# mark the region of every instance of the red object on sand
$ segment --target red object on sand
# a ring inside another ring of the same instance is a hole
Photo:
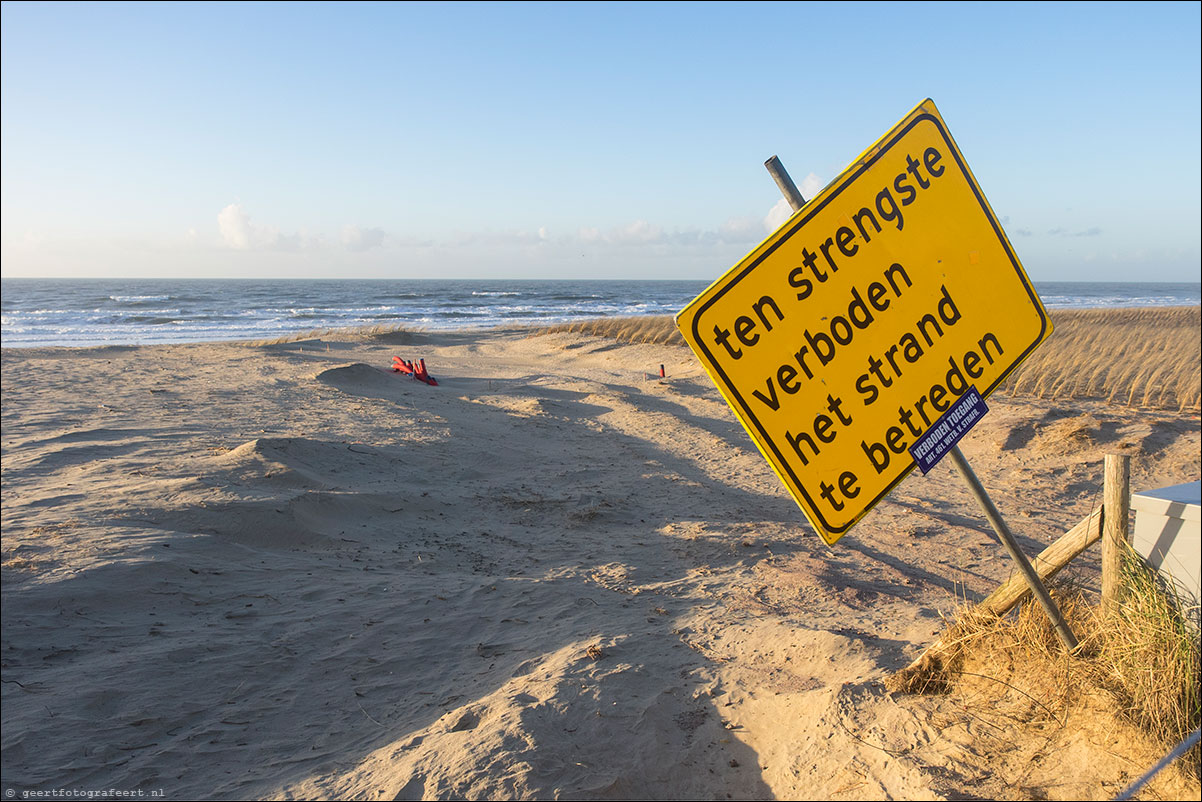
[[[419,363],[417,368],[414,372],[414,376],[417,380],[422,381],[432,386],[437,386],[437,382],[427,371],[424,359],[419,359]]]
[[[437,386],[437,382],[427,371],[424,359],[419,359],[417,366],[409,361],[401,359],[395,355],[392,359],[392,370],[410,375],[415,379],[432,386]]]

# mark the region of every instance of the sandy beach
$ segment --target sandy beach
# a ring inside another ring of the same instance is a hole
[[[950,464],[912,475],[832,549],[817,537],[685,347],[626,344],[579,334],[504,330],[318,338],[285,343],[4,350],[3,355],[3,786],[16,792],[74,789],[157,793],[164,798],[520,798],[609,799],[1108,798],[1161,757],[1130,734],[1072,721],[1030,735],[955,698],[893,695],[881,683],[931,643],[958,606],[981,599],[1012,573],[1010,563]],[[998,394],[962,448],[1029,554],[1035,554],[1099,504],[1104,453],[1130,453],[1134,490],[1199,479],[1200,416],[1087,401],[1049,401]],[[426,361],[437,388],[389,371],[393,355]],[[1080,582],[1097,583],[1096,549],[1075,563]]]

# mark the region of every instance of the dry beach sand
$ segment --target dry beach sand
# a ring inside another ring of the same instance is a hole
[[[908,479],[833,549],[814,534],[693,358],[683,347],[623,344],[579,334],[504,331],[330,337],[288,343],[5,350],[3,356],[3,785],[6,790],[137,789],[171,798],[1106,798],[1161,757],[1132,734],[1073,721],[1027,734],[957,698],[892,695],[880,683],[933,640],[957,605],[982,598],[1010,573],[1009,563],[950,464]],[[962,447],[1031,555],[1083,517],[1099,500],[1104,453],[1132,453],[1135,490],[1199,479],[1198,411],[1147,411],[1095,401],[1040,401],[999,395]],[[393,355],[425,359],[441,386],[429,387],[386,370]],[[1078,560],[1083,582],[1096,581],[1096,550]]]

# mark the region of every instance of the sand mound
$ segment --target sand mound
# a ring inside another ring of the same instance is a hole
[[[401,398],[413,390],[412,382],[406,377],[392,371],[373,367],[362,363],[355,363],[321,371],[315,376],[316,380],[351,395],[373,398]]]

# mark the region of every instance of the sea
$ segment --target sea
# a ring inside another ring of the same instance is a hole
[[[598,280],[390,280],[14,279],[0,279],[0,343],[4,348],[177,343],[273,339],[326,328],[381,326],[437,330],[547,325],[610,316],[674,315],[708,286],[708,281]],[[1048,308],[1090,308],[1199,305],[1202,295],[1201,283],[1034,282],[1038,293]]]

